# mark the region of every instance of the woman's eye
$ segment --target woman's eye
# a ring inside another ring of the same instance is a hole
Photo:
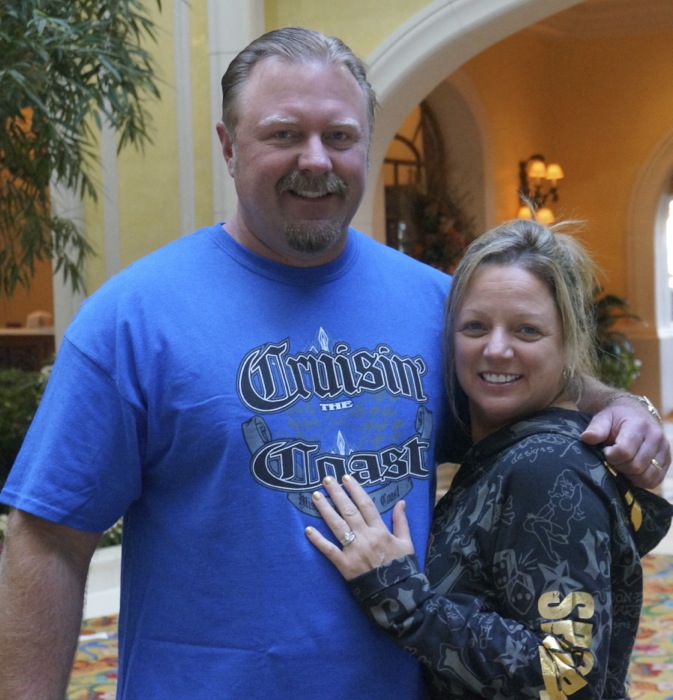
[[[527,337],[536,337],[540,335],[540,330],[532,326],[523,326],[520,330],[521,334]]]
[[[477,333],[483,331],[483,326],[480,322],[476,321],[469,321],[464,323],[460,326],[460,330],[465,333]]]

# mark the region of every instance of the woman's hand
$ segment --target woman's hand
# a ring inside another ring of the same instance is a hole
[[[305,532],[308,538],[336,567],[345,579],[349,580],[397,558],[415,553],[405,512],[406,503],[402,500],[395,504],[392,515],[393,533],[389,531],[372,500],[354,478],[347,475],[343,479],[343,488],[331,477],[324,478],[323,484],[335,507],[319,492],[313,493],[313,503],[336,538],[341,543],[341,547],[331,542],[313,527],[307,527]]]

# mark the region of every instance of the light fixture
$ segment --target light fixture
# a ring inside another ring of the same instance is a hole
[[[556,163],[547,164],[543,155],[537,153],[519,163],[519,174],[520,184],[519,191],[520,207],[517,218],[532,218],[531,206],[535,211],[535,216],[538,221],[547,225],[553,223],[555,218],[553,212],[549,207],[545,206],[548,199],[554,202],[558,201],[558,181],[565,176],[560,165]]]

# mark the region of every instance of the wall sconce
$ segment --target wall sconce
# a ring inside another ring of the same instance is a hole
[[[556,163],[547,164],[543,155],[536,154],[519,163],[519,177],[520,181],[519,196],[521,204],[518,214],[518,218],[533,218],[528,202],[532,203],[535,210],[537,220],[544,224],[548,225],[554,222],[555,218],[552,210],[545,205],[549,198],[554,202],[558,201],[558,181],[565,176],[560,165]]]

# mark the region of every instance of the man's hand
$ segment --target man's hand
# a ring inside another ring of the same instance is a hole
[[[631,481],[635,486],[652,489],[662,482],[671,463],[671,448],[662,427],[650,413],[632,397],[625,396],[613,399],[607,406],[595,414],[593,419],[581,437],[584,442],[593,445],[605,443],[604,453],[607,462]]]

